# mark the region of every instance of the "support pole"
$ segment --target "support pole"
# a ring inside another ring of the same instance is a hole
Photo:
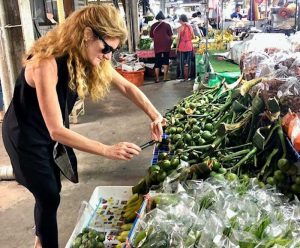
[[[300,11],[299,2],[300,1],[296,0],[296,11],[295,16],[296,14],[295,19],[295,20],[296,28],[295,26],[296,31],[300,31]]]
[[[28,0],[18,0],[19,8],[21,10],[20,12],[20,16],[23,34],[25,50],[28,51],[32,45],[34,41],[34,33],[33,20],[31,12],[30,1]]]
[[[12,98],[16,77],[21,69],[22,59],[25,49],[28,50],[34,41],[34,31],[30,5],[30,0],[12,0],[8,1],[0,1],[0,73],[4,104],[4,110],[6,111]]]
[[[139,31],[138,12],[138,4],[137,0],[126,0],[126,13],[125,11],[126,16],[126,20],[128,32],[128,48],[129,52],[135,52],[137,44],[138,44],[139,36]]]
[[[12,46],[11,48],[12,43],[10,41],[7,28],[5,28],[6,24],[6,18],[5,9],[3,1],[0,1],[0,57],[1,55],[0,64],[0,70],[1,84],[3,93],[4,109],[6,111],[10,102],[12,98],[15,79],[16,79],[14,71],[14,66],[12,56]]]
[[[60,23],[64,21],[65,19],[64,5],[63,0],[57,0],[57,4],[58,16],[58,22]]]
[[[166,0],[161,0],[160,3],[160,7],[162,11],[164,14],[165,15],[167,14],[165,13],[166,7]]]

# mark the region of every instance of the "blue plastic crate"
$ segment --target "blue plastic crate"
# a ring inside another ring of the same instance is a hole
[[[286,138],[288,146],[287,145],[288,150],[294,159],[299,162],[300,160],[300,156],[299,152],[297,152],[289,138],[286,136]]]
[[[169,152],[169,147],[167,146],[159,148],[157,147],[159,146],[155,145],[153,151],[153,156],[151,161],[151,165],[157,164],[158,161],[158,157],[160,153],[165,152]],[[163,134],[162,138],[165,139],[169,136],[167,134]]]

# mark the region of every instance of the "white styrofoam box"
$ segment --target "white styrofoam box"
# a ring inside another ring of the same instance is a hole
[[[132,195],[132,186],[99,186],[94,189],[94,190],[88,203],[85,207],[81,215],[79,216],[78,221],[65,247],[66,248],[70,248],[72,244],[73,241],[76,237],[88,224],[99,203],[99,199],[103,198],[106,199],[111,197],[116,198],[122,200],[128,200]]]

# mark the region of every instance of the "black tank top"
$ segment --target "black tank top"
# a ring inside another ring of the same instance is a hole
[[[7,133],[5,135],[13,144],[15,151],[8,151],[9,155],[12,152],[28,157],[42,159],[51,159],[53,147],[55,143],[51,138],[41,113],[38,102],[36,91],[36,89],[28,85],[25,79],[25,68],[23,68],[16,82],[13,98],[8,110],[5,116],[3,126],[3,132]],[[65,118],[65,112],[66,100],[67,98],[68,113],[70,113],[74,105],[77,98],[77,93],[70,90],[68,86],[69,80],[69,75],[67,65],[67,56],[56,59],[58,71],[58,82],[56,88],[63,121]],[[68,97],[66,97],[68,92]]]

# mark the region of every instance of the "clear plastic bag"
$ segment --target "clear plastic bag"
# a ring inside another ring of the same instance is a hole
[[[221,247],[227,248],[250,247],[280,247],[283,243],[286,248],[298,247],[300,236],[300,206],[299,201],[289,203],[282,195],[276,192],[273,188],[263,189],[259,187],[256,179],[250,180],[248,186],[240,184],[238,181],[230,183],[227,181],[222,182],[211,179],[204,181],[187,181],[177,194],[164,193],[154,194],[150,197],[160,197],[161,199],[157,207],[149,212],[141,222],[140,234],[143,229],[147,233],[146,237],[140,243],[138,247],[180,247],[184,248],[201,247],[205,248],[210,247],[216,248]]]
[[[285,83],[280,86],[278,90],[278,94],[277,94],[279,98],[286,96],[300,96],[300,85],[299,80],[295,77],[291,77],[287,79]]]
[[[262,61],[265,61],[270,59],[270,56],[266,53],[262,51],[258,52],[252,52],[248,53],[243,56],[242,65],[242,67],[245,79],[248,80],[254,79],[256,76],[256,74],[260,74],[260,73],[256,71],[260,71],[260,67],[259,67]]]
[[[295,33],[297,34],[291,35],[289,39],[291,44],[291,48],[292,52],[300,52],[300,32]]]

